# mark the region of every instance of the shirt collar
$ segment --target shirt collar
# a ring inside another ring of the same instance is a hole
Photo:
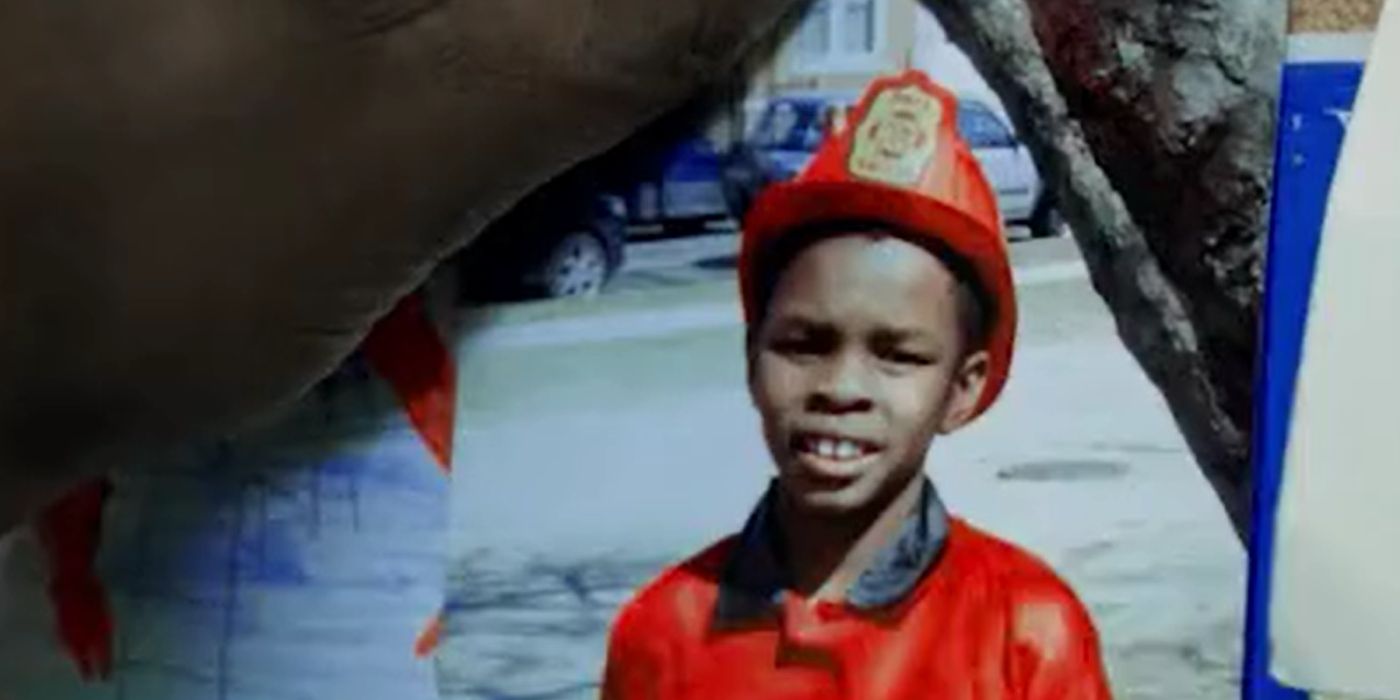
[[[727,624],[740,623],[763,616],[780,603],[783,592],[792,586],[775,509],[777,486],[775,480],[750,515],[729,556],[722,574],[715,612],[715,622]],[[897,602],[912,590],[937,557],[942,548],[948,532],[948,516],[931,482],[924,476],[919,507],[910,512],[895,540],[881,550],[847,593],[846,602],[857,609],[873,609]]]

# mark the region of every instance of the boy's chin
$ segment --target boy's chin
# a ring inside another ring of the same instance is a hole
[[[787,502],[796,509],[813,516],[836,517],[848,516],[868,511],[871,505],[872,497],[870,490],[859,479],[843,484],[815,483],[797,476],[785,475],[778,480]]]
[[[899,472],[887,474],[877,469],[840,481],[810,477],[801,467],[780,471],[778,484],[786,502],[795,510],[809,516],[839,519],[850,518],[863,519],[877,516],[899,498],[922,473],[919,469],[908,475]]]

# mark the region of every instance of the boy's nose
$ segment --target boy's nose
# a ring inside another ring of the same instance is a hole
[[[847,413],[867,411],[873,407],[873,399],[869,390],[867,378],[860,362],[853,358],[839,357],[833,359],[823,370],[808,397],[807,409],[814,412],[825,413]]]

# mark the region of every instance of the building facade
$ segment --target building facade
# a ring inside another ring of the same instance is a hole
[[[794,24],[774,37],[773,43],[754,52],[760,61],[745,68],[749,79],[745,86],[742,111],[744,124],[752,125],[768,100],[779,96],[807,93],[856,96],[875,77],[910,68],[918,68],[959,94],[978,98],[1002,112],[1000,103],[965,54],[952,43],[933,14],[917,0],[816,0]]]

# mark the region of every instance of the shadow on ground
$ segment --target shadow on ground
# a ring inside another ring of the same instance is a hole
[[[606,556],[561,561],[558,557],[533,556],[513,561],[487,550],[476,550],[458,559],[449,573],[445,644],[438,658],[439,689],[443,697],[500,700],[534,700],[595,697],[605,657],[608,629],[619,606],[636,589],[664,567],[665,561]]]

